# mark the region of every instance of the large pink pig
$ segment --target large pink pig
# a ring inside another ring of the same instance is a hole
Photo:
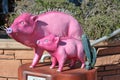
[[[42,48],[46,50],[51,54],[52,58],[52,64],[50,68],[54,68],[58,60],[59,67],[57,71],[62,71],[63,66],[65,62],[67,59],[71,59],[72,60],[71,65],[72,67],[77,59],[78,60],[82,62],[82,64],[81,68],[84,68],[85,64],[85,56],[83,48],[82,43],[81,41],[73,38],[64,39],[62,40],[58,37],[55,36],[51,34],[51,35],[45,37],[37,41],[37,45]]]
[[[36,41],[39,39],[44,37],[45,36],[49,35],[50,33],[54,34],[58,36],[67,37],[65,36],[69,37],[73,37],[79,40],[80,40],[82,33],[82,29],[77,20],[75,19],[70,15],[66,14],[62,12],[52,11],[44,13],[43,13],[39,15],[33,15],[29,13],[24,13],[19,16],[15,19],[13,23],[10,27],[6,29],[6,31],[10,37],[11,37],[17,41],[27,46],[32,47],[35,51],[35,55],[32,63],[30,67],[33,68],[38,62],[41,57],[44,50],[45,49],[38,48],[36,44]],[[27,54],[26,52],[25,54]]]

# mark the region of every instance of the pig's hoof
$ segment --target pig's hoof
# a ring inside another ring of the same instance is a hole
[[[35,68],[33,66],[29,66],[29,68]]]
[[[61,72],[62,71],[58,69],[57,72]]]
[[[85,66],[85,64],[82,64],[81,68],[82,70]]]
[[[52,65],[51,67],[50,65],[50,69],[53,69]]]

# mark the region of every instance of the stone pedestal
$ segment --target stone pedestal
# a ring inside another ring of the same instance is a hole
[[[18,80],[97,80],[97,70],[95,69],[90,70],[80,69],[80,66],[77,66],[73,69],[71,69],[67,66],[69,65],[65,65],[62,72],[57,72],[56,69],[57,71],[57,67],[54,69],[50,69],[49,66],[50,68],[50,63],[40,63],[42,64],[38,64],[35,68],[31,69],[29,68],[30,64],[25,64],[19,67],[18,76]]]

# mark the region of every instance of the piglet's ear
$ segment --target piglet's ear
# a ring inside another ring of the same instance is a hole
[[[32,17],[31,15],[31,20],[35,21],[38,17],[39,16],[34,15]]]
[[[57,45],[60,39],[59,37],[56,37],[55,36],[54,41]]]

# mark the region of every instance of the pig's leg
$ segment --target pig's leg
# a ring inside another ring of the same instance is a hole
[[[57,63],[57,59],[56,58],[52,56],[51,58],[52,64],[50,67],[50,69],[53,69]]]
[[[78,59],[82,62],[80,63],[82,63],[81,68],[84,68],[85,66],[85,57],[83,56]]]
[[[42,55],[43,51],[42,49],[35,49],[35,53],[33,61],[31,65],[30,64],[30,68],[34,68],[35,66],[39,61]]]
[[[85,60],[81,60],[82,66],[81,64],[81,68],[84,68],[85,66]]]
[[[80,62],[82,63],[81,68],[84,68],[85,66],[85,54],[81,45],[80,47],[79,45],[77,53],[79,55],[77,55]]]
[[[73,68],[75,64],[76,60],[74,59],[72,59],[70,64],[70,68]]]
[[[62,53],[61,54],[63,55],[59,55],[57,59],[59,66],[57,71],[60,72],[62,71],[64,64],[67,58],[66,54]]]

